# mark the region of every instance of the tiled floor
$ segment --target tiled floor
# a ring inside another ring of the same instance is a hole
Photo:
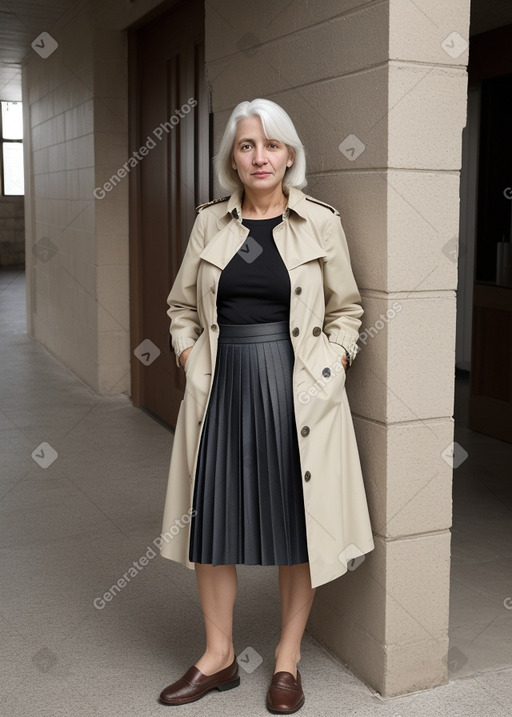
[[[167,711],[155,701],[160,690],[182,674],[198,658],[204,639],[194,573],[175,563],[151,556],[151,543],[159,534],[172,434],[122,396],[99,397],[26,335],[24,277],[21,271],[1,271],[0,276],[0,355],[1,377],[0,414],[0,645],[0,712],[7,717],[94,717],[160,715]],[[383,702],[306,635],[300,664],[307,699],[300,715],[382,717],[502,716],[512,713],[512,609],[512,548],[512,446],[469,431],[466,426],[467,384],[457,379],[456,440],[470,455],[455,472],[450,667],[451,682],[441,688]],[[242,672],[242,687],[225,693],[212,692],[202,700],[172,711],[180,715],[267,715],[264,699],[273,666],[274,640],[279,628],[279,598],[275,568],[239,567],[239,596],[235,610],[236,651],[252,646],[263,656],[263,664],[252,673]],[[146,552],[149,561],[102,610],[92,604]]]

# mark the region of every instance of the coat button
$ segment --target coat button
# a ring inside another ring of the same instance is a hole
[[[309,435],[310,431],[310,430],[308,426],[304,426],[301,430],[301,435],[304,436],[304,437]]]
[[[304,475],[304,480],[308,483],[311,478],[311,473],[308,471],[306,471]]]
[[[211,290],[212,293],[215,293],[215,285],[212,285],[210,290]]]
[[[318,327],[314,327],[312,332],[314,336],[319,336],[321,333],[321,328],[317,326]]]
[[[299,331],[299,327],[298,329],[297,327],[292,330],[292,335],[296,337],[297,336],[298,336],[300,332]]]
[[[295,294],[299,295],[300,294],[302,293],[302,287],[298,286],[295,289]]]
[[[322,375],[327,378],[331,376],[331,370],[327,367],[322,370]]]
[[[218,328],[219,327],[215,324],[212,324],[211,327],[212,330],[216,331]]]

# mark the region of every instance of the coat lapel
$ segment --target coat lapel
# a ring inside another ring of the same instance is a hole
[[[273,231],[277,247],[286,266],[289,271],[305,263],[325,257],[326,253],[319,243],[307,230],[304,225],[305,221],[299,217],[291,215]]]
[[[242,245],[249,231],[233,218],[209,241],[200,254],[200,258],[214,265],[223,270],[227,264]]]

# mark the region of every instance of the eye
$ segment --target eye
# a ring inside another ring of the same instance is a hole
[[[252,146],[248,143],[245,143],[241,145],[241,149],[249,148]]]

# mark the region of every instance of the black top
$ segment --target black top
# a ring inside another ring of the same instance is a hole
[[[243,245],[222,271],[219,283],[217,298],[218,324],[228,323],[237,324],[289,321],[290,293],[290,280],[288,271],[274,242],[272,231],[283,219],[279,216],[267,219],[243,219],[241,223],[250,230]]]

